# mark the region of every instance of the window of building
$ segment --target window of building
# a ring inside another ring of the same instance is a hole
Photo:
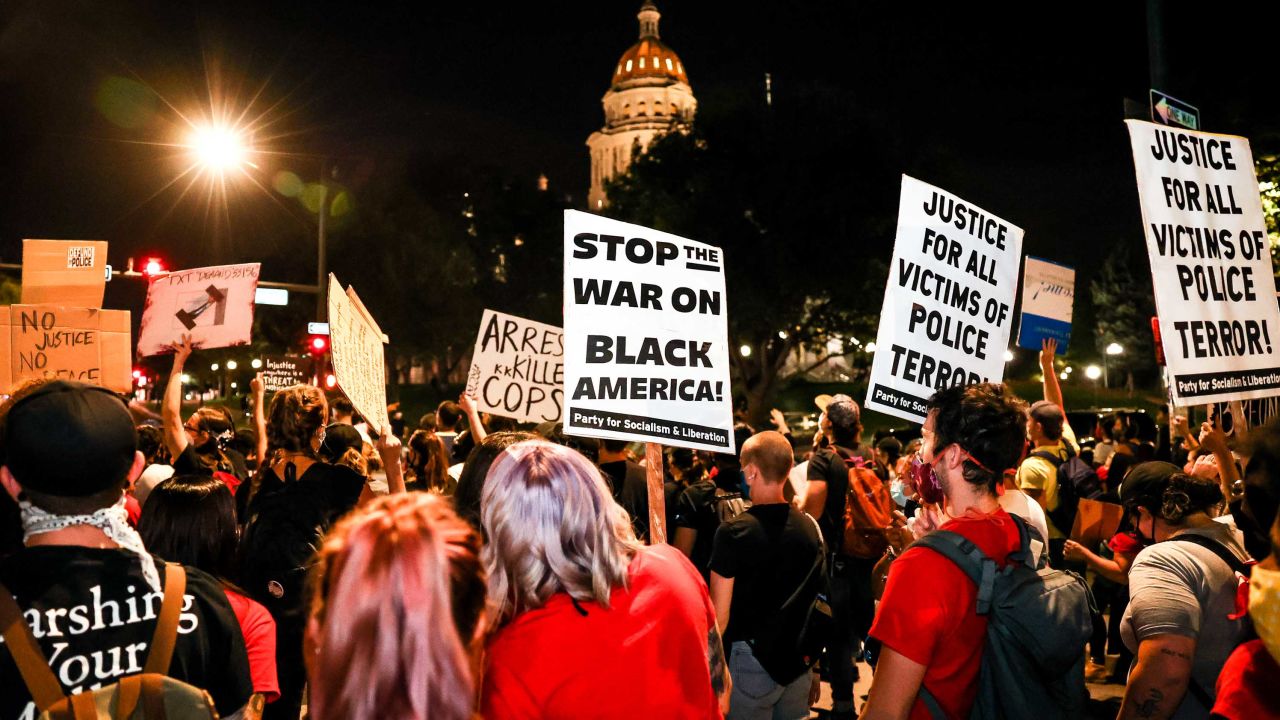
[[[644,68],[644,57],[642,54],[640,57],[640,69],[643,70]]]
[[[626,63],[626,71],[630,73],[632,69],[632,65],[633,61],[629,59],[628,59]]]
[[[673,71],[673,63],[670,57],[666,58],[666,66],[668,71]]]

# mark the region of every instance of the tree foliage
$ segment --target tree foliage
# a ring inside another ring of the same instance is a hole
[[[1102,354],[1110,343],[1118,343],[1124,350],[1122,355],[1107,357],[1112,384],[1122,374],[1154,366],[1154,341],[1149,320],[1155,313],[1149,273],[1143,267],[1135,272],[1136,256],[1142,247],[1119,245],[1108,256],[1090,285],[1095,310],[1097,350]]]

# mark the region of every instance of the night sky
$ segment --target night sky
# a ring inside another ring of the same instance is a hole
[[[210,214],[202,186],[183,197],[167,185],[186,165],[178,150],[150,144],[179,141],[184,126],[178,114],[201,116],[212,86],[264,123],[254,141],[274,154],[262,157],[264,175],[284,168],[312,180],[325,162],[338,168],[341,181],[356,183],[407,157],[424,158],[447,179],[484,171],[531,183],[546,172],[554,190],[583,202],[590,173],[584,139],[603,122],[600,101],[618,57],[636,39],[639,1],[448,3],[198,2],[10,0],[0,10],[0,260],[18,261],[21,237],[107,238],[117,267],[127,255],[162,254],[176,265],[255,260],[263,253],[299,252],[305,267],[266,273],[313,274],[312,221],[293,203],[243,182],[231,188],[225,218]],[[763,73],[772,73],[775,103],[786,103],[790,87],[819,85],[849,94],[856,102],[867,149],[909,148],[900,163],[867,165],[861,156],[833,156],[813,173],[865,175],[867,185],[894,187],[919,156],[946,155],[956,169],[946,177],[921,176],[1027,229],[1025,251],[1077,265],[1085,274],[1115,244],[1143,242],[1122,103],[1127,96],[1146,106],[1149,81],[1144,2],[1032,4],[819,2],[767,3],[660,1],[662,38],[681,56],[702,107],[734,94],[763,94]],[[1251,136],[1256,154],[1280,146],[1280,100],[1272,85],[1276,5],[1170,3],[1166,11],[1167,91],[1200,107],[1206,130]],[[129,95],[112,78],[125,78],[155,92]],[[124,93],[126,105],[105,113],[102,97]]]

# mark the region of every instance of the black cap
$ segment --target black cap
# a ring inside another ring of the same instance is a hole
[[[1172,476],[1184,471],[1177,466],[1163,461],[1148,461],[1133,466],[1125,477],[1120,488],[1119,495],[1122,503],[1126,505],[1136,505],[1149,508],[1159,507],[1164,492]]]
[[[66,497],[82,497],[108,489],[124,480],[133,464],[137,450],[138,439],[131,414],[119,396],[104,388],[66,380],[56,380],[46,384],[14,404],[7,415],[4,436],[5,464],[21,486],[48,495]]]
[[[333,423],[325,428],[325,438],[320,449],[321,456],[331,462],[338,462],[349,449],[363,451],[363,438],[354,426],[343,423]]]

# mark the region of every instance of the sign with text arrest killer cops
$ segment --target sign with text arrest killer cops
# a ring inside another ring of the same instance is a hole
[[[1170,375],[1170,390],[1175,406],[1185,406],[1280,395],[1280,314],[1275,293],[1271,256],[1251,150],[1247,138],[1192,131],[1140,121],[1128,120],[1163,347]]]
[[[564,353],[565,434],[638,441],[722,452],[734,452],[723,252],[718,248],[658,231],[578,211],[565,211]]]
[[[1023,230],[945,191],[904,175],[896,239],[880,321],[866,407],[915,422],[924,422],[927,400],[936,390],[951,386],[1002,380],[1013,319],[1012,309],[1018,280]]]

